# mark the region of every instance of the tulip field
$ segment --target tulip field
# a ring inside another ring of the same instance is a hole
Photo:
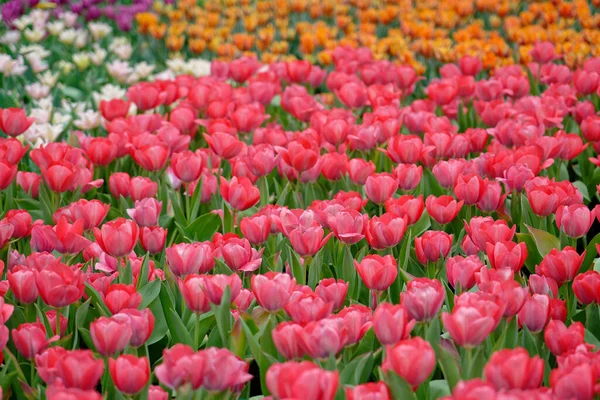
[[[0,39],[0,399],[99,400],[293,400],[600,400],[600,1],[411,0],[5,0],[1,6]]]

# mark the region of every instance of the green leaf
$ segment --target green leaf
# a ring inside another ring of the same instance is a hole
[[[523,233],[516,233],[517,240],[526,244],[528,252],[527,258],[525,261],[525,265],[530,273],[535,273],[535,266],[541,262],[542,258],[540,255],[535,242],[531,234]]]
[[[79,333],[85,344],[89,349],[95,350],[95,348],[91,335],[90,331],[88,329],[81,327],[79,327]]]
[[[440,380],[434,380],[429,383],[430,399],[437,399],[452,395],[447,381],[442,379]]]
[[[291,189],[291,185],[288,181],[286,185],[283,189],[279,195],[276,205],[283,206],[286,204],[286,201],[289,193]]]
[[[133,273],[131,264],[129,260],[127,258],[125,268],[119,271],[118,275],[120,283],[128,285],[132,284],[133,280]]]
[[[413,391],[411,387],[403,378],[399,376],[395,373],[390,371],[385,376],[385,381],[394,399],[411,400],[417,400],[417,398]]]
[[[138,291],[146,285],[148,281],[149,277],[149,259],[150,257],[148,252],[143,258],[142,264],[139,275],[138,274],[137,286],[136,288]]]
[[[155,323],[154,328],[150,337],[147,342],[148,345],[151,345],[159,341],[164,338],[168,331],[168,326],[166,322],[160,297],[157,297],[148,307],[154,316],[155,318]]]
[[[217,327],[221,336],[222,343],[224,347],[228,347],[232,327],[231,318],[232,320],[231,311],[231,294],[230,287],[226,286],[222,296],[220,305],[217,306],[213,305],[214,312],[217,324]]]
[[[426,334],[425,338],[431,345],[436,344],[440,342],[441,332],[440,319],[438,318],[434,318],[427,326]]]
[[[49,338],[53,336],[54,334],[48,318],[45,312],[36,304],[35,303],[37,317],[43,324],[45,328],[47,337]]]
[[[583,199],[587,202],[591,201],[590,200],[590,198],[587,186],[586,185],[586,184],[581,181],[576,181],[572,184],[582,193]]]
[[[186,328],[179,315],[172,309],[163,309],[165,317],[173,343],[182,343],[191,347],[194,345],[190,333]]]
[[[600,233],[598,233],[588,244],[586,248],[586,253],[580,272],[584,272],[590,270],[593,264],[593,260],[597,257],[598,253],[596,248],[596,244],[600,244]]]
[[[553,235],[548,232],[534,228],[528,225],[525,225],[531,234],[536,244],[537,249],[542,257],[546,256],[553,249],[560,249],[560,241],[557,237]]]
[[[354,258],[348,245],[343,245],[343,255],[342,268],[341,275],[343,280],[348,283],[348,295],[351,300],[358,300],[359,290],[359,286],[356,277],[356,269],[354,263]]]
[[[516,347],[518,338],[518,327],[517,318],[513,317],[507,326],[505,341],[502,348],[512,349]]]
[[[428,230],[431,225],[431,222],[428,214],[426,210],[425,210],[422,215],[420,219],[413,225],[410,228],[409,227],[410,231],[409,235],[413,237],[417,237],[424,233],[424,232]]]
[[[436,356],[436,357],[441,369],[445,379],[448,383],[451,390],[453,390],[456,385],[460,380],[460,369],[454,356],[446,350],[443,346],[437,344],[433,346]]]
[[[597,350],[599,347],[600,349],[600,340],[595,336],[588,330],[586,328],[584,335],[585,342],[586,342],[595,346]]]
[[[373,353],[372,352],[365,354],[361,355],[353,359],[353,360],[346,364],[340,375],[340,383],[346,385],[357,385],[363,383],[362,380],[363,371],[371,371],[374,362],[373,357]]]
[[[90,283],[86,282],[85,285],[86,286],[85,291],[90,298],[95,307],[102,316],[108,316],[112,315],[106,306],[103,300],[101,295]]]
[[[214,213],[208,213],[200,216],[186,227],[184,229],[185,235],[188,237],[198,241],[203,241],[211,239],[214,233],[218,231],[221,225],[221,219],[219,215]]]
[[[139,308],[142,309],[146,308],[150,304],[159,296],[161,288],[161,281],[157,279],[148,283],[140,289],[139,289],[138,293],[142,296],[142,301]]]
[[[311,261],[309,266],[308,277],[308,286],[314,290],[321,278],[322,266],[323,263],[322,248],[314,257]]]

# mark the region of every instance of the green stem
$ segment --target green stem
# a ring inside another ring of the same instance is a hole
[[[196,313],[196,321],[195,332],[194,345],[196,350],[198,350],[199,346],[200,326],[200,314]]]

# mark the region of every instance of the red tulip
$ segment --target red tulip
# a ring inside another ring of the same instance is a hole
[[[369,221],[366,231],[366,237],[369,244],[373,249],[379,250],[395,246],[400,242],[406,230],[408,217],[398,217],[390,213],[384,213],[381,217],[373,216]]]
[[[188,150],[180,153],[174,153],[171,158],[171,167],[175,175],[183,182],[188,183],[195,181],[199,178],[203,168],[204,167],[202,158],[198,154]]]
[[[422,195],[416,198],[413,196],[405,195],[395,199],[388,199],[385,204],[386,210],[389,213],[402,217],[407,216],[407,225],[411,225],[417,222],[420,218],[424,209],[424,204]]]
[[[509,318],[518,314],[528,297],[528,291],[517,282],[511,279],[501,281],[495,280],[490,280],[478,283],[480,290],[483,292],[495,295],[501,299],[505,306],[503,316]],[[483,270],[488,271],[487,267],[482,267]],[[501,271],[511,271],[507,269],[506,269]]]
[[[410,337],[410,332],[415,322],[410,323],[408,314],[402,305],[393,305],[389,303],[383,303],[378,306],[373,315],[373,327],[375,334],[382,345],[392,345]]]
[[[436,362],[436,357],[433,349],[428,342],[419,337],[403,340],[392,347],[388,347],[386,353],[382,366],[383,371],[387,372],[391,371],[401,377],[415,390],[420,385],[427,380],[435,368]]]
[[[554,355],[559,356],[576,349],[580,345],[584,343],[585,326],[580,322],[574,322],[567,328],[563,322],[559,320],[553,319],[548,324],[544,332],[544,339],[547,346]]]
[[[354,158],[349,160],[347,165],[348,175],[351,181],[355,184],[360,185],[364,185],[369,176],[375,173],[375,166],[372,161],[367,161],[361,158]]]
[[[422,139],[415,135],[398,135],[391,138],[388,144],[387,150],[385,152],[392,161],[396,163],[412,164],[416,164],[420,159],[423,154],[429,152],[430,148],[424,148]]]
[[[204,388],[208,391],[213,392],[220,392],[228,390],[239,392],[252,377],[248,372],[248,364],[235,355],[227,349],[222,349],[210,347],[198,353],[206,359],[205,369],[202,383]]]
[[[334,233],[330,233],[324,237],[324,229],[319,225],[306,228],[304,226],[300,226],[287,232],[286,235],[289,239],[293,249],[299,255],[303,257],[308,256],[314,256],[327,242]]]
[[[68,352],[63,348],[58,346],[56,347],[51,347],[42,352],[34,357],[35,359],[35,367],[41,379],[48,384],[54,383],[58,376],[57,366],[59,362]]]
[[[18,170],[18,166],[11,164],[5,160],[0,160],[0,190],[3,190],[10,186],[17,175]]]
[[[158,221],[162,208],[162,202],[160,202],[154,198],[147,198],[136,201],[133,209],[127,209],[127,213],[136,223],[139,227],[149,227],[158,225]]]
[[[595,386],[597,382],[597,373],[592,364],[585,363],[583,364],[578,364],[552,370],[550,376],[550,383],[552,390],[556,397],[564,399],[592,400],[596,393]]]
[[[124,309],[114,316],[114,319],[127,319],[132,329],[132,334],[129,343],[130,346],[135,347],[139,347],[145,343],[150,337],[154,329],[155,319],[150,309],[146,308],[141,311],[136,309]]]
[[[594,212],[590,211],[587,206],[580,204],[573,204],[575,205],[563,206],[559,206],[556,212],[556,222],[558,229],[564,229],[568,237],[578,238],[587,234],[595,218]]]
[[[285,306],[286,313],[296,322],[301,324],[305,324],[312,321],[316,321],[324,318],[331,314],[333,307],[333,302],[327,302],[315,293],[304,293],[296,291],[292,293],[289,300]]]
[[[427,231],[420,237],[415,237],[415,249],[418,260],[424,265],[430,262],[436,262],[447,257],[451,249],[453,239],[453,235],[449,235],[442,231]]]
[[[329,215],[327,221],[334,234],[339,240],[348,245],[356,243],[364,238],[366,229],[368,222],[368,215],[352,210],[338,212],[334,215]]]
[[[189,107],[181,106],[171,110],[169,117],[169,122],[175,127],[183,134],[195,136],[197,128],[197,124],[196,120],[197,116],[197,112]]]
[[[532,294],[541,294],[552,295],[552,297],[557,298],[558,296],[558,286],[556,282],[553,278],[535,274],[531,274],[529,277],[529,287]]]
[[[339,383],[339,372],[323,370],[313,363],[309,361],[295,362],[289,361],[282,364],[273,364],[267,372],[266,377],[267,386],[270,392],[278,399],[290,399],[333,400],[337,392]]]
[[[453,101],[457,94],[457,85],[451,80],[441,80],[436,82],[431,82],[426,89],[428,97],[432,100],[438,105],[447,105]]]
[[[269,237],[271,226],[271,218],[267,215],[256,215],[245,217],[240,221],[240,229],[245,238],[252,244],[257,245],[263,244]]]
[[[36,271],[36,285],[43,302],[55,308],[61,308],[71,304],[80,299],[84,291],[84,276],[80,269],[74,269],[60,262],[56,262],[45,267],[40,271]]]
[[[462,73],[466,75],[473,76],[477,75],[483,67],[483,65],[480,59],[476,57],[467,55],[459,58],[458,64]]]
[[[457,202],[452,196],[444,195],[437,197],[431,195],[426,198],[426,206],[428,214],[437,222],[442,225],[450,222],[455,219],[462,207],[463,201]]]
[[[373,174],[366,179],[365,186],[365,191],[369,199],[376,204],[382,204],[394,195],[398,187],[398,182],[392,174],[386,173],[381,173],[379,174]]]
[[[475,174],[462,174],[458,176],[455,186],[454,184],[454,191],[456,196],[459,200],[463,200],[465,204],[469,205],[476,204],[481,199],[485,192],[485,183],[481,177]]]
[[[96,241],[105,252],[114,257],[121,257],[130,253],[137,243],[139,234],[139,227],[132,221],[127,220],[123,218],[118,218],[104,224],[100,229],[96,228],[94,230],[94,234]]]
[[[111,139],[102,137],[96,137],[89,140],[85,146],[85,152],[92,163],[96,165],[107,166],[118,156],[118,147]]]
[[[558,320],[565,323],[567,315],[566,302],[567,301],[555,298],[554,298],[550,300],[550,307],[549,316],[550,320]]]
[[[105,218],[110,209],[110,205],[103,203],[98,200],[93,200],[89,201],[85,199],[81,199],[76,202],[72,203],[69,207],[73,220],[75,221],[79,219],[83,221],[84,229],[87,231],[99,226]]]
[[[179,277],[183,277],[190,274],[203,273],[209,272],[215,266],[214,255],[214,245],[210,242],[197,242],[189,244],[185,243],[176,244],[166,249],[166,257],[169,267],[174,274]]]
[[[538,388],[541,384],[544,376],[544,361],[538,356],[530,357],[528,351],[522,348],[516,348],[514,349],[506,349],[494,352],[484,369],[484,375],[487,381],[491,383],[497,390],[510,390],[517,389],[521,390],[534,389]]]
[[[38,291],[35,282],[35,270],[31,268],[21,265],[17,265],[7,272],[7,278],[12,292],[16,300],[21,303],[29,304],[34,302],[38,296]]]
[[[212,151],[218,155],[218,156],[229,160],[237,156],[245,146],[244,142],[240,141],[237,136],[222,132],[216,132],[210,135],[204,133],[204,137]]]
[[[159,171],[164,168],[167,162],[169,154],[169,148],[166,143],[158,142],[158,143],[131,149],[130,154],[133,159],[139,166],[148,171]]]
[[[336,311],[340,309],[344,304],[348,289],[348,284],[339,278],[337,281],[333,278],[328,278],[320,281],[315,289],[315,293],[321,297],[325,302],[333,302],[333,310]]]
[[[295,279],[291,278],[289,274],[269,272],[263,275],[253,275],[251,281],[252,291],[259,305],[269,312],[275,312],[283,308],[289,299],[292,292],[296,284]]]
[[[419,184],[421,180],[423,171],[422,170],[422,166],[417,166],[414,164],[398,164],[394,169],[394,173],[398,179],[398,185],[400,189],[406,191],[410,191],[416,188]]]
[[[135,285],[117,284],[112,284],[106,291],[104,300],[107,307],[114,315],[124,309],[131,308],[137,308],[141,303],[142,297],[136,290]]]
[[[262,254],[264,249],[257,251],[251,247],[250,242],[246,239],[232,237],[224,241],[219,249],[226,264],[231,270],[235,272],[239,271],[250,272],[257,270],[260,266],[262,262]]]
[[[179,280],[179,287],[184,301],[187,307],[194,313],[201,314],[210,311],[210,304],[207,296],[202,289],[202,285],[203,277],[200,275],[190,274],[183,280]]]
[[[157,193],[158,187],[158,183],[154,182],[148,178],[144,177],[132,177],[130,181],[129,194],[132,200],[135,201],[141,200],[145,198],[155,197]]]
[[[19,108],[6,108],[4,109],[0,109],[0,128],[6,135],[10,136],[15,137],[25,132],[32,125],[35,120],[34,118],[28,118],[24,110]]]
[[[460,296],[456,299],[454,308],[451,313],[443,312],[442,317],[443,324],[452,339],[457,345],[468,348],[472,348],[480,345],[485,339],[497,326],[503,314],[503,308],[499,304],[499,299],[492,295],[487,295],[483,293],[473,293],[467,292]]]
[[[109,179],[109,188],[112,196],[118,199],[121,195],[126,198],[130,196],[131,179],[129,175],[125,173],[118,172],[111,175]]]
[[[543,217],[547,216],[555,212],[559,204],[559,198],[553,187],[545,186],[537,186],[532,189],[527,191],[527,197],[533,211],[537,215]]]
[[[592,270],[577,275],[573,281],[572,288],[577,298],[582,304],[587,305],[594,303],[600,304],[600,274],[597,272]],[[9,282],[10,280],[10,274],[9,276]]]
[[[357,270],[366,287],[371,290],[382,291],[386,290],[396,279],[398,272],[396,262],[393,256],[389,255],[384,256],[374,255],[368,255],[363,258],[359,264],[355,259],[354,263]]]
[[[499,220],[495,221],[492,217],[473,217],[465,227],[467,234],[480,251],[486,251],[486,243],[494,244],[498,242],[511,242],[516,231],[516,226],[509,228],[505,220]]]
[[[90,324],[90,334],[97,352],[106,357],[121,353],[129,343],[132,335],[132,328],[128,319],[112,317],[101,317]]]
[[[490,243],[486,243],[486,254],[492,267],[496,269],[509,268],[515,273],[519,271],[524,264],[527,257],[527,245],[523,242],[519,243],[511,242],[498,242],[493,245]]]
[[[160,88],[157,84],[148,82],[142,82],[129,87],[127,91],[127,98],[136,105],[139,110],[144,111],[152,109],[160,105],[165,100],[161,96]]]
[[[241,290],[242,286],[242,282],[239,276],[236,274],[230,275],[217,274],[213,275],[204,275],[200,285],[208,298],[210,302],[216,305],[220,305],[226,287],[229,287],[230,293],[230,301],[234,302]]]
[[[8,224],[12,225],[14,229],[12,233],[12,237],[16,239],[22,238],[29,235],[31,227],[32,222],[32,218],[28,211],[24,210],[8,210],[4,217],[0,222],[0,224]]]
[[[346,344],[347,340],[347,331],[343,324],[341,319],[337,318],[328,318],[311,322],[304,326],[301,336],[301,340],[302,346],[307,354],[314,359],[326,359],[339,353]]]
[[[19,325],[17,329],[12,329],[12,340],[19,353],[25,358],[31,360],[39,353],[47,348],[51,342],[58,339],[57,336],[50,339],[47,339],[45,327],[40,323],[24,323]]]
[[[252,185],[251,181],[245,177],[239,177],[241,178],[233,177],[228,183],[225,178],[221,177],[220,193],[224,200],[236,211],[243,211],[255,205],[260,200],[260,192],[258,188]]]
[[[484,186],[485,190],[482,196],[477,203],[477,207],[481,210],[485,212],[492,212],[496,211],[502,207],[506,198],[502,194],[502,187],[499,182],[495,181],[488,181],[486,178],[484,181]]]
[[[369,383],[363,384],[352,387],[346,387],[345,394],[347,400],[392,400],[389,390],[386,385],[382,382],[371,382]]]
[[[83,236],[84,224],[84,220],[78,220],[71,224],[68,223],[65,217],[62,216],[54,228],[56,240],[55,243],[55,249],[59,252],[65,254],[76,254],[81,252],[91,244],[91,241]]]
[[[94,358],[92,351],[88,350],[76,350],[66,352],[56,364],[56,376],[61,379],[66,388],[76,388],[84,390],[93,390],[97,385],[104,370],[104,364],[102,360]]]
[[[566,282],[572,281],[580,269],[585,256],[585,252],[580,256],[573,247],[567,246],[562,250],[552,249],[543,259],[538,268],[539,269],[538,273],[545,276],[553,278],[560,287]]]
[[[539,42],[535,43],[534,48],[529,52],[534,61],[539,64],[544,64],[548,63],[552,61],[558,57],[555,52],[554,44],[548,41],[543,42]]]
[[[445,299],[445,291],[440,281],[426,278],[415,278],[407,283],[406,291],[401,293],[401,303],[409,314],[411,318],[419,322],[428,321],[432,320],[437,315],[443,304]]]
[[[17,183],[26,193],[30,194],[33,198],[37,198],[39,194],[39,188],[42,178],[39,174],[32,172],[28,172],[18,171],[16,177]]]
[[[121,392],[127,395],[133,395],[141,391],[147,383],[150,377],[150,365],[147,357],[141,357],[139,358],[133,355],[123,355],[115,359],[109,359],[109,371],[116,388]]]
[[[112,121],[118,118],[125,118],[127,115],[130,108],[131,103],[120,99],[113,99],[109,101],[104,101],[104,100],[100,102],[99,109],[103,117],[108,121]]]
[[[142,227],[140,230],[140,237],[139,235],[140,244],[144,250],[148,251],[151,254],[156,254],[161,253],[165,245],[167,234],[167,230],[163,228],[158,226],[152,227]]]
[[[536,333],[542,331],[548,322],[550,309],[550,296],[534,294],[525,301],[525,303],[518,314],[518,319],[519,325],[528,327],[527,328],[532,332]]]
[[[305,351],[302,345],[302,337],[304,330],[301,325],[293,322],[283,322],[278,324],[276,328],[272,332],[272,339],[277,350],[286,360],[302,358],[305,354]]]
[[[456,289],[459,284],[462,291],[471,289],[475,284],[475,272],[479,271],[484,265],[478,257],[474,255],[463,257],[459,255],[448,259],[446,263],[446,270],[448,283]]]
[[[361,82],[346,81],[338,90],[334,91],[339,100],[345,105],[350,108],[356,109],[362,107],[368,103],[367,94],[365,85]]]

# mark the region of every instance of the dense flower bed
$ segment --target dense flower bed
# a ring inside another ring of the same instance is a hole
[[[422,62],[410,57],[399,63],[380,59],[388,55],[338,39],[319,57],[300,51],[308,59],[266,62],[249,54],[229,60],[170,59],[148,38],[121,32],[116,22],[89,22],[89,7],[117,7],[92,1],[79,14],[36,9],[10,20],[16,29],[4,33],[0,68],[3,87],[0,98],[0,316],[0,385],[5,397],[63,399],[228,399],[232,398],[313,399],[596,399],[600,393],[600,247],[598,193],[600,189],[600,58],[590,57],[595,50],[578,53],[542,35],[518,48],[521,65],[491,65],[485,53],[461,52],[458,39],[449,58]],[[556,1],[532,14],[544,16],[557,9],[568,26],[588,27],[579,2],[570,9]],[[504,17],[506,43],[522,40],[505,27],[513,20],[498,6],[477,2],[477,11],[493,9],[497,18]],[[190,7],[185,18],[211,18],[226,10],[207,3],[204,9]],[[136,29],[153,34],[149,14],[138,13]],[[356,18],[383,10],[352,1]],[[540,25],[519,10],[524,33]],[[311,13],[313,5],[298,0],[289,7]],[[177,17],[177,8],[154,8],[170,18]],[[339,4],[335,7],[337,25],[345,14]],[[472,13],[466,13],[450,28],[461,26]],[[155,49],[156,65],[144,62]],[[388,5],[394,21],[400,6]],[[292,15],[278,12],[276,21]],[[582,28],[577,35],[594,36]]]

